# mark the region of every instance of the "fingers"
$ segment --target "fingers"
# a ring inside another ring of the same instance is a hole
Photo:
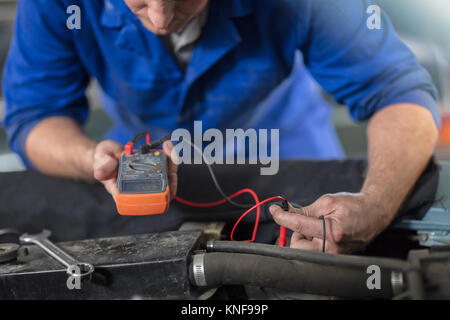
[[[94,178],[102,182],[108,192],[115,198],[116,180],[117,172],[119,160],[118,160],[120,156],[123,151],[123,146],[117,142],[111,141],[102,141],[97,145],[94,156]]]
[[[173,144],[169,141],[165,141],[163,144],[163,152],[168,158],[168,168],[169,172],[173,172],[177,173],[178,169],[178,165],[175,163],[178,163],[178,157],[176,152],[172,152],[174,148]]]
[[[116,181],[115,179],[111,179],[102,182],[105,188],[112,196],[115,200],[116,191],[115,191],[117,187],[116,185]]]
[[[170,141],[166,141],[163,145],[163,152],[168,158],[168,176],[170,187],[171,199],[176,195],[178,182],[178,176],[177,174],[178,170],[177,159],[174,159],[174,157],[177,157],[176,152],[172,152],[174,147],[172,143]]]
[[[309,206],[299,209],[294,210],[295,212],[287,212],[276,206],[272,206],[270,210],[275,221],[279,224],[294,231],[290,245],[293,248],[312,251],[323,251],[324,244],[326,253],[338,254],[355,252],[362,249],[373,238],[366,235],[371,232],[374,222],[367,218],[361,216],[361,212],[365,213],[370,210],[370,205],[367,206],[363,194],[359,194],[337,193],[339,194],[327,195],[322,196]],[[322,215],[326,219],[319,219]]]
[[[322,251],[323,241],[322,239],[313,238],[312,240],[300,239],[293,241],[293,239],[291,239],[290,249],[291,248],[293,248],[302,250],[313,251],[317,251],[321,252]]]
[[[314,238],[307,238],[302,234],[297,232],[293,232],[290,243],[290,248],[301,249],[299,250],[318,251],[322,251],[323,245],[323,241],[322,239]]]
[[[294,242],[295,242],[305,239],[305,236],[297,232],[293,232],[291,238],[291,245],[293,241]]]
[[[99,158],[98,163],[98,167],[94,169],[94,178],[100,181],[103,181],[114,178],[116,174],[118,165],[118,160],[108,155],[104,155]]]
[[[123,146],[113,141],[103,141],[97,145],[95,152],[94,159],[94,176],[96,180],[103,181],[115,178],[117,173],[118,164],[120,155],[123,150]]]
[[[338,245],[332,241],[325,241],[325,253],[332,254],[346,254],[359,251],[365,247],[361,242],[350,242],[343,244]],[[294,233],[291,239],[290,248],[310,251],[323,252],[323,239],[314,238],[310,240],[298,238],[294,238]]]
[[[289,212],[285,211],[278,206],[274,205],[269,208],[269,209],[276,223],[289,229],[295,232],[297,232],[307,237],[312,237],[322,239],[323,237],[323,221],[317,218],[305,216],[297,213]],[[329,227],[327,225],[327,230]]]

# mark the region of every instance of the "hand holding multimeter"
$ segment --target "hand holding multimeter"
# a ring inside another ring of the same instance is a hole
[[[118,212],[122,215],[152,215],[165,213],[168,209],[171,195],[168,171],[168,160],[163,151],[155,148],[170,138],[166,137],[156,142],[150,143],[149,135],[145,133],[137,136],[125,146],[125,150],[119,158],[119,164],[115,194],[115,198]],[[141,145],[138,149],[134,147],[145,135],[147,139],[146,144]]]
[[[105,187],[113,196],[116,202],[118,212],[122,215],[133,215],[137,216],[161,214],[167,212],[171,197],[183,204],[193,207],[214,207],[227,202],[235,206],[247,209],[234,225],[230,235],[231,240],[238,224],[247,214],[256,209],[257,216],[251,239],[246,241],[254,242],[259,221],[260,211],[260,206],[269,202],[282,200],[282,206],[289,210],[289,204],[286,199],[280,196],[276,196],[260,201],[255,192],[249,188],[242,189],[228,197],[222,190],[210,165],[205,161],[217,190],[225,197],[221,200],[207,203],[192,202],[175,196],[177,185],[177,166],[167,155],[172,155],[173,144],[169,143],[170,135],[156,142],[150,143],[149,134],[142,134],[137,136],[125,146],[125,152],[121,145],[113,141],[104,141],[98,144],[94,156],[94,177],[103,183]],[[244,193],[249,193],[255,198],[255,205],[243,204],[236,203],[231,199]],[[279,246],[285,246],[286,238],[286,227],[280,226]],[[135,149],[137,142],[146,135],[147,143]],[[164,143],[163,151],[155,148]],[[195,148],[195,145],[191,144]]]
[[[177,167],[170,159],[172,144],[166,141],[168,137],[152,143],[148,141],[139,148],[135,148],[138,141],[146,134],[138,136],[125,146],[125,152],[122,145],[113,141],[102,141],[96,147],[94,159],[94,175],[96,179],[103,183],[108,192],[114,197],[120,215],[148,215],[166,213],[170,200],[175,195],[177,184]],[[164,141],[163,148],[159,147]]]

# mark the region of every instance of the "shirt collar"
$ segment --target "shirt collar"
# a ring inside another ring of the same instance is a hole
[[[171,34],[170,38],[176,52],[180,51],[184,47],[188,46],[196,42],[200,37],[202,30],[206,23],[208,15],[209,9],[207,6],[199,15],[194,18],[185,26],[178,32]]]

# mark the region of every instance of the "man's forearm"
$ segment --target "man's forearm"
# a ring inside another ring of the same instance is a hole
[[[362,250],[366,246],[391,223],[401,205],[427,164],[434,150],[438,137],[438,131],[432,116],[428,110],[420,106],[409,104],[397,104],[382,109],[373,116],[368,126],[369,154],[369,163],[367,176],[360,193],[340,193],[324,195],[308,206],[288,212],[277,206],[272,206],[270,209],[275,222],[293,231],[290,247],[305,250],[324,251],[335,254],[356,252]],[[326,232],[322,231],[325,224]]]
[[[389,224],[404,200],[423,171],[434,151],[438,138],[438,130],[431,114],[426,108],[417,105],[407,104],[396,104],[381,110],[372,117],[368,127],[368,137],[369,149],[368,153],[369,163],[367,176],[361,192],[366,194],[380,210],[380,219],[384,220],[385,224]]]
[[[94,181],[93,169],[94,153],[97,142],[87,136],[77,122],[72,119],[65,117],[53,117],[44,120],[34,127],[28,136],[26,142],[26,151],[29,158],[36,168],[43,173],[50,175],[88,181]]]

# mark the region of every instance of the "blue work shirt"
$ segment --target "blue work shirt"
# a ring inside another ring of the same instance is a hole
[[[185,73],[180,70],[177,63],[159,37],[147,30],[121,0],[19,0],[14,35],[4,74],[3,84],[6,107],[4,122],[12,147],[29,165],[24,146],[28,133],[40,120],[57,115],[71,117],[83,123],[89,114],[85,90],[92,76],[100,83],[105,110],[115,123],[108,137],[124,144],[136,133],[148,130],[157,138],[177,128],[192,128],[194,119],[203,121],[203,130],[210,128],[280,128],[280,158],[341,158],[343,154],[331,121],[331,107],[323,100],[320,86],[333,96],[337,102],[347,105],[354,120],[365,120],[384,107],[397,103],[413,103],[429,108],[439,126],[435,89],[426,71],[420,66],[411,52],[398,38],[386,15],[382,14],[381,29],[368,29],[366,22],[370,17],[366,10],[373,2],[361,0],[210,0],[209,16]],[[66,25],[68,5],[78,5],[81,10],[81,29],[69,30]]]

